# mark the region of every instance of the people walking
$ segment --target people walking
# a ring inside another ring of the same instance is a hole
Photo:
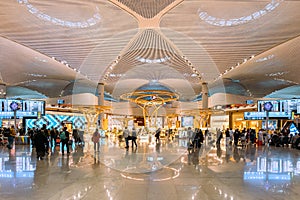
[[[64,149],[66,146],[67,154],[68,155],[70,154],[69,149],[69,133],[67,129],[67,127],[64,127],[62,131],[59,136],[61,141],[61,151],[63,156],[64,154]]]
[[[75,145],[78,145],[80,140],[78,129],[73,129],[72,135],[74,139]]]
[[[41,130],[41,131],[45,136],[47,140],[45,142],[46,149],[45,150],[48,155],[49,153],[49,138],[50,134],[47,128],[47,125],[45,124],[43,124]]]
[[[196,133],[195,134],[194,140],[195,144],[194,146],[197,148],[201,148],[201,146],[204,140],[204,136],[202,131],[201,129],[197,129]]]
[[[225,132],[226,138],[226,146],[229,146],[231,136],[230,135],[230,131],[228,127]]]
[[[159,143],[160,142],[160,138],[161,128],[159,128],[156,130],[155,137],[156,139],[156,143]]]
[[[189,144],[190,144],[194,147],[195,132],[190,128],[192,127],[188,127],[187,134],[188,140],[189,138]]]
[[[46,148],[45,143],[47,142],[47,138],[41,130],[38,130],[34,138],[34,142],[36,150],[37,158],[38,160],[40,160],[38,159],[43,160],[44,155],[45,157]]]
[[[240,129],[235,129],[234,134],[233,138],[234,136],[234,145],[237,146],[238,146],[239,139],[241,134],[239,130]]]
[[[137,149],[137,141],[136,143],[137,137],[137,132],[133,126],[132,131],[132,137],[131,135],[132,143],[132,148],[134,148],[134,144],[135,145]]]
[[[57,136],[57,131],[53,126],[50,132],[50,135],[51,139],[50,140],[50,144],[52,149],[55,149]]]
[[[219,145],[220,145],[221,139],[223,138],[223,134],[221,130],[218,128],[217,131],[217,140],[216,144]]]
[[[9,131],[8,140],[8,146],[7,144],[8,149],[12,149],[13,147],[14,137],[15,139],[16,133],[15,128],[13,124],[9,130],[9,127],[7,131]]]
[[[93,134],[92,139],[92,140],[94,144],[94,150],[95,152],[99,152],[100,150],[100,134],[98,129],[97,128]]]
[[[129,147],[128,141],[129,139],[129,131],[126,126],[123,132],[123,137],[125,140],[125,144],[126,146],[124,147],[128,149]]]

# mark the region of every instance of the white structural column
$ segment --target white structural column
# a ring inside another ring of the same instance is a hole
[[[98,83],[98,88],[97,86],[98,92],[98,105],[103,106],[104,106],[104,83]],[[98,117],[99,128],[101,128],[102,130],[103,126],[103,119],[104,115],[102,112]]]
[[[202,109],[207,109],[208,107],[208,84],[205,82],[203,82],[202,85]]]

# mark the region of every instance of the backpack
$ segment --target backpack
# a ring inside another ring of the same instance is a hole
[[[60,138],[61,140],[65,140],[66,139],[66,135],[64,131],[62,133],[61,131]]]

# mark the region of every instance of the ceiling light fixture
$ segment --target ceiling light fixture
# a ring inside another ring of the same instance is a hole
[[[278,7],[283,0],[271,0],[270,3],[269,3],[262,9],[252,13],[246,16],[243,16],[239,18],[226,19],[222,18],[218,18],[210,15],[206,12],[202,11],[199,9],[198,11],[199,15],[198,13],[199,18],[209,24],[216,26],[234,26],[243,24],[248,23],[252,21],[256,20],[260,18],[268,13],[272,12],[274,9]]]
[[[93,15],[93,16],[85,20],[81,21],[68,21],[64,20],[49,16],[49,15],[44,13],[37,8],[27,0],[18,0],[18,3],[21,4],[25,5],[29,12],[37,17],[42,20],[50,22],[56,25],[72,28],[85,28],[93,26],[100,22],[101,18],[98,7],[96,7],[96,11]]]
[[[162,63],[167,61],[170,60],[170,57],[167,56],[162,58],[152,59],[144,58],[139,56],[138,55],[137,60],[143,63],[152,63],[150,64],[155,63]]]

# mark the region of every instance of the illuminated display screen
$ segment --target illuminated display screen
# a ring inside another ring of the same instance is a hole
[[[244,112],[244,119],[247,120],[263,120],[267,118],[267,113],[265,112]],[[290,112],[269,112],[269,119],[291,119],[291,117],[292,117]]]
[[[257,102],[257,106],[258,110],[256,111],[261,112],[265,111],[264,107],[265,103],[270,102],[273,106],[271,111],[276,112],[294,112],[298,114],[300,114],[300,99],[289,99],[285,100],[261,100]]]
[[[244,112],[244,119],[247,120],[261,120],[266,118],[266,113],[264,112]]]
[[[19,105],[19,109],[16,112],[16,116],[17,118],[30,117],[36,117],[39,115],[45,115],[45,101],[29,100],[22,100],[4,99],[0,99],[0,118],[5,118],[9,119],[14,117],[14,111],[11,107],[12,104],[16,103]]]
[[[194,119],[193,116],[186,116],[181,118],[182,122],[181,120],[182,127],[193,127],[194,123]]]
[[[246,100],[246,104],[254,104],[254,100]]]
[[[268,129],[271,130],[276,130],[277,128],[277,120],[269,120],[268,123]],[[262,121],[262,128],[265,129],[266,129],[266,121]]]
[[[290,119],[291,117],[291,112],[269,112],[269,118],[272,119]]]
[[[66,102],[62,99],[58,99],[57,102],[57,104],[64,104]]]
[[[276,112],[283,111],[285,110],[283,103],[282,103],[278,100],[268,100],[264,101],[258,101],[257,105],[258,111],[258,112],[262,112],[266,111],[265,108],[265,104],[267,103],[271,103],[273,107],[272,108],[270,111]]]

